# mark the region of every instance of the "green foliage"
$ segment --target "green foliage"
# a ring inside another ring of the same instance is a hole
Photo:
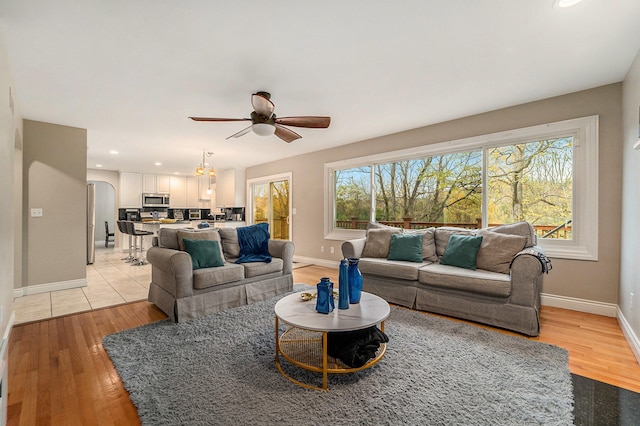
[[[337,227],[349,228],[350,224],[341,221],[349,221],[353,218],[366,222],[370,216],[371,194],[375,197],[375,216],[378,221],[401,221],[407,216],[414,222],[461,223],[476,223],[482,212],[482,151],[478,150],[376,164],[369,166],[335,171],[335,202]],[[573,138],[567,137],[486,149],[487,161],[487,179],[488,223],[510,223],[525,219],[535,224],[556,225],[572,218],[572,174]],[[371,176],[372,172],[374,182],[373,195],[371,189]]]

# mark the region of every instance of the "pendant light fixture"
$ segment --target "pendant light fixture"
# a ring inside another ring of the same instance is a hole
[[[205,161],[205,156],[209,157],[213,156],[214,152],[205,152],[203,149],[202,160],[201,164],[195,169],[195,176],[205,176],[205,170],[208,165]],[[216,172],[213,167],[209,167],[206,173],[209,177],[209,189],[210,191],[211,178],[216,176]]]

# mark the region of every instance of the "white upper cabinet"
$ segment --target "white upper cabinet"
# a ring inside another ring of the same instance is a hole
[[[159,193],[170,193],[170,184],[171,176],[167,175],[157,175],[156,182],[156,192]]]
[[[197,177],[186,177],[186,208],[200,208],[199,197],[199,186]]]
[[[187,195],[186,178],[182,176],[170,176],[170,208],[187,208]]]
[[[120,208],[140,208],[142,204],[143,180],[143,176],[141,173],[127,172],[120,172]]]
[[[143,174],[143,193],[170,193],[170,176],[166,175]]]
[[[143,193],[156,193],[157,191],[157,176],[155,175],[143,174]]]
[[[217,208],[228,207],[241,207],[245,206],[245,187],[244,170],[241,171],[230,169],[218,173],[216,184],[216,191],[215,204]]]

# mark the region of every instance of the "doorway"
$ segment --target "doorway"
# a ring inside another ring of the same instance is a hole
[[[291,216],[291,173],[276,175],[260,178],[252,179],[247,181],[249,198],[249,222],[254,224],[257,223],[268,223],[271,236],[272,239],[287,240],[291,240],[291,230],[292,226],[290,218]]]
[[[108,222],[109,232],[115,233],[116,222],[115,217],[115,189],[110,183],[103,181],[90,180],[86,183],[93,183],[95,187],[95,247],[108,247],[105,245],[106,231],[104,223]],[[114,237],[111,237],[109,247],[115,247]]]

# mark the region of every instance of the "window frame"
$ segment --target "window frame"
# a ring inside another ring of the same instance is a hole
[[[481,149],[483,158],[482,181],[486,189],[487,149],[551,138],[570,136],[574,137],[573,160],[573,198],[572,209],[573,219],[572,240],[538,238],[538,243],[549,257],[594,261],[598,261],[599,139],[599,116],[595,115],[471,137],[410,148],[332,162],[324,164],[324,180],[325,184],[324,199],[325,214],[324,233],[325,239],[334,240],[345,240],[364,237],[365,231],[334,228],[335,220],[335,170],[366,166],[374,167],[376,163],[397,161],[420,157],[438,155]],[[482,215],[483,227],[487,227],[487,191],[482,192]],[[375,197],[371,197],[370,221],[375,221]]]

